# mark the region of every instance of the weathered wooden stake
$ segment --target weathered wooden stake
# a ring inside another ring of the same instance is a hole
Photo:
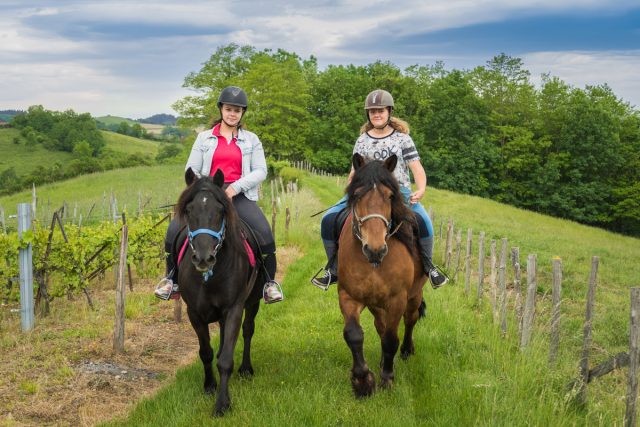
[[[446,258],[445,268],[449,271],[451,267],[451,262],[453,247],[454,223],[453,219],[451,217],[448,222],[447,234],[446,249]]]
[[[472,242],[472,237],[473,233],[472,229],[468,229],[467,238],[466,252],[465,263],[465,295],[469,296],[470,288],[471,267],[470,264],[471,260]]]
[[[460,261],[461,245],[462,233],[462,229],[458,229],[456,236],[456,245],[454,263],[455,268],[453,276],[453,281],[455,282],[457,280],[457,276],[460,269]]]
[[[502,242],[500,261],[499,270],[499,281],[500,301],[501,305],[500,309],[501,329],[502,335],[506,337],[507,330],[506,307],[507,298],[506,285],[506,274],[507,252],[507,239],[503,237]]]
[[[485,252],[484,243],[485,233],[480,231],[479,238],[479,245],[478,268],[478,285],[477,292],[478,304],[481,304],[483,295],[484,270],[484,266]]]
[[[583,330],[583,343],[582,354],[580,362],[580,382],[577,396],[578,404],[585,405],[587,400],[587,387],[589,375],[589,356],[592,339],[592,329],[593,309],[594,305],[597,280],[597,275],[599,259],[596,255],[592,259],[592,266],[589,281],[589,285],[587,297],[585,320]]]
[[[124,352],[124,340],[125,318],[125,295],[126,291],[125,278],[125,267],[127,263],[128,231],[127,224],[124,224],[122,230],[122,236],[121,240],[119,261],[118,276],[116,292],[115,318],[113,348],[116,353]]]
[[[277,209],[275,199],[272,204],[272,220],[271,225],[273,237],[274,235],[275,237],[276,219],[277,213]]]
[[[527,347],[531,339],[535,309],[537,285],[536,280],[536,254],[529,254],[527,261],[527,290],[526,299],[522,323],[522,327],[520,343],[520,349],[523,350]]]
[[[630,312],[630,333],[629,356],[629,368],[626,404],[626,409],[624,423],[627,427],[636,427],[637,410],[638,384],[638,369],[640,353],[639,349],[640,339],[640,288],[631,288],[630,293],[631,297]]]
[[[522,320],[523,310],[522,297],[521,274],[521,268],[519,260],[519,247],[512,247],[511,249],[512,263],[514,271],[515,306],[516,319],[518,330],[519,337],[521,334]]]
[[[6,230],[5,217],[4,209],[1,205],[0,208],[0,223],[2,228],[3,234],[6,234]]]
[[[552,261],[552,310],[551,321],[550,340],[549,363],[550,366],[554,366],[556,362],[559,345],[560,315],[561,295],[562,268],[560,257],[554,257]]]
[[[496,284],[497,274],[497,265],[496,244],[496,240],[492,239],[490,242],[490,276],[489,280],[490,284],[490,295],[494,322],[497,321],[498,312],[497,309],[497,288]]]

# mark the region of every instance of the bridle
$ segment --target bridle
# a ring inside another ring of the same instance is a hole
[[[223,215],[221,227],[218,231],[206,228],[202,228],[191,231],[187,224],[187,233],[189,245],[192,251],[195,253],[195,249],[193,245],[193,240],[199,235],[204,234],[209,235],[217,239],[217,243],[213,250],[214,266],[215,264],[215,260],[218,253],[222,246],[225,236],[225,219]],[[209,270],[203,273],[203,278],[205,282],[213,275],[213,266]]]
[[[352,211],[353,219],[352,224],[352,228],[354,236],[362,243],[361,228],[364,223],[369,220],[375,218],[382,220],[385,225],[386,229],[385,240],[386,241],[391,237],[399,230],[402,225],[404,221],[402,221],[397,225],[393,231],[391,231],[392,225],[392,221],[386,218],[384,215],[376,213],[369,214],[362,217],[359,217],[356,212],[355,207],[357,201],[353,203]],[[376,185],[374,182],[373,189],[374,191],[376,189]]]

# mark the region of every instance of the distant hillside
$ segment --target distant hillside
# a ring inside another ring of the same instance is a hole
[[[140,123],[153,124],[166,125],[175,126],[177,119],[175,116],[168,114],[156,114],[144,119],[138,119],[137,121]]]
[[[127,118],[116,116],[107,115],[107,116],[94,117],[96,121],[101,122],[107,125],[113,125],[113,124],[117,125],[121,123],[121,122],[125,122],[130,125],[133,125],[137,123],[134,119]]]
[[[22,110],[0,110],[0,122],[11,122],[12,120],[16,115],[24,113],[24,111]]]

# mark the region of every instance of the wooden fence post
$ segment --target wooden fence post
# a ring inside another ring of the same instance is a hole
[[[454,222],[452,218],[449,218],[447,230],[446,242],[445,257],[445,267],[448,272],[450,270],[451,262],[452,252],[454,228]]]
[[[453,276],[453,281],[456,282],[458,273],[460,269],[460,261],[461,245],[462,233],[462,229],[460,228],[457,233],[456,236],[456,245],[455,256],[454,260],[455,268]]]
[[[480,231],[479,240],[479,245],[478,268],[478,283],[477,294],[478,304],[481,304],[482,299],[483,295],[484,269],[484,265],[485,253],[484,243],[485,233]]]
[[[500,261],[499,270],[499,279],[500,301],[501,305],[500,309],[501,329],[502,335],[506,336],[507,331],[506,308],[507,295],[506,288],[506,279],[507,239],[503,237],[502,242]]]
[[[289,207],[286,207],[285,212],[285,241],[288,241],[289,227],[291,218],[290,209]]]
[[[34,306],[33,283],[32,243],[29,243],[25,249],[19,249],[19,268],[21,319],[22,332],[26,332],[34,328]],[[31,225],[30,204],[21,202],[18,206],[18,235],[21,239],[23,234],[31,229]]]
[[[585,405],[587,400],[587,387],[589,376],[589,356],[592,339],[592,328],[593,310],[595,298],[595,293],[597,281],[597,275],[599,259],[596,255],[592,259],[592,266],[589,281],[589,285],[587,297],[585,320],[583,330],[583,343],[582,354],[580,362],[580,383],[577,398],[580,405]]]
[[[527,261],[527,291],[525,305],[522,322],[522,326],[520,344],[520,349],[523,350],[528,346],[532,333],[533,323],[535,312],[535,305],[537,285],[536,280],[536,254],[529,254]]]
[[[512,247],[511,250],[512,259],[512,263],[514,271],[514,278],[515,300],[515,308],[517,325],[519,337],[521,333],[522,321],[523,310],[522,297],[521,274],[521,269],[519,259],[519,247]]]
[[[631,296],[630,313],[630,333],[629,356],[629,368],[625,416],[624,423],[626,427],[636,427],[636,422],[637,412],[638,380],[637,373],[639,361],[640,325],[640,288],[631,288],[630,292]]]
[[[473,233],[472,229],[468,229],[467,238],[466,252],[465,263],[465,295],[469,296],[470,288],[470,284],[471,268],[470,263],[472,247],[472,237]]]
[[[119,259],[118,277],[116,291],[115,318],[113,348],[116,353],[124,352],[124,340],[125,318],[125,295],[126,291],[125,280],[125,267],[127,263],[128,231],[128,225],[123,223]]]
[[[549,365],[552,366],[556,363],[559,344],[560,314],[561,296],[562,267],[560,257],[554,257],[552,263],[553,278],[552,279],[552,308],[551,323],[550,340]]]
[[[31,214],[31,219],[36,220],[37,199],[37,197],[35,183],[32,183],[32,195]]]
[[[496,240],[492,239],[490,242],[490,294],[494,323],[497,319],[497,288],[496,284],[497,274],[497,265],[496,244]]]
[[[276,202],[275,199],[272,203],[272,218],[271,227],[273,236],[275,237],[276,221],[277,211]]]

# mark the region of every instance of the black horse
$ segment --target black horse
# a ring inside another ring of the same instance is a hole
[[[246,248],[243,227],[231,201],[223,191],[224,175],[219,169],[213,177],[197,178],[192,169],[187,169],[185,179],[188,186],[179,197],[176,212],[185,228],[181,235],[187,234],[188,244],[178,267],[178,279],[181,295],[187,306],[188,317],[198,337],[199,343],[199,354],[204,367],[205,378],[204,389],[206,393],[213,393],[218,386],[212,370],[213,350],[210,342],[209,323],[220,322],[220,340],[217,360],[220,382],[214,412],[216,416],[223,415],[230,407],[231,401],[228,390],[228,382],[232,372],[234,350],[242,324],[244,345],[242,362],[238,374],[250,376],[253,372],[250,355],[251,340],[254,332],[254,322],[258,311],[264,277],[260,258],[253,267]],[[242,322],[243,310],[246,316]]]

